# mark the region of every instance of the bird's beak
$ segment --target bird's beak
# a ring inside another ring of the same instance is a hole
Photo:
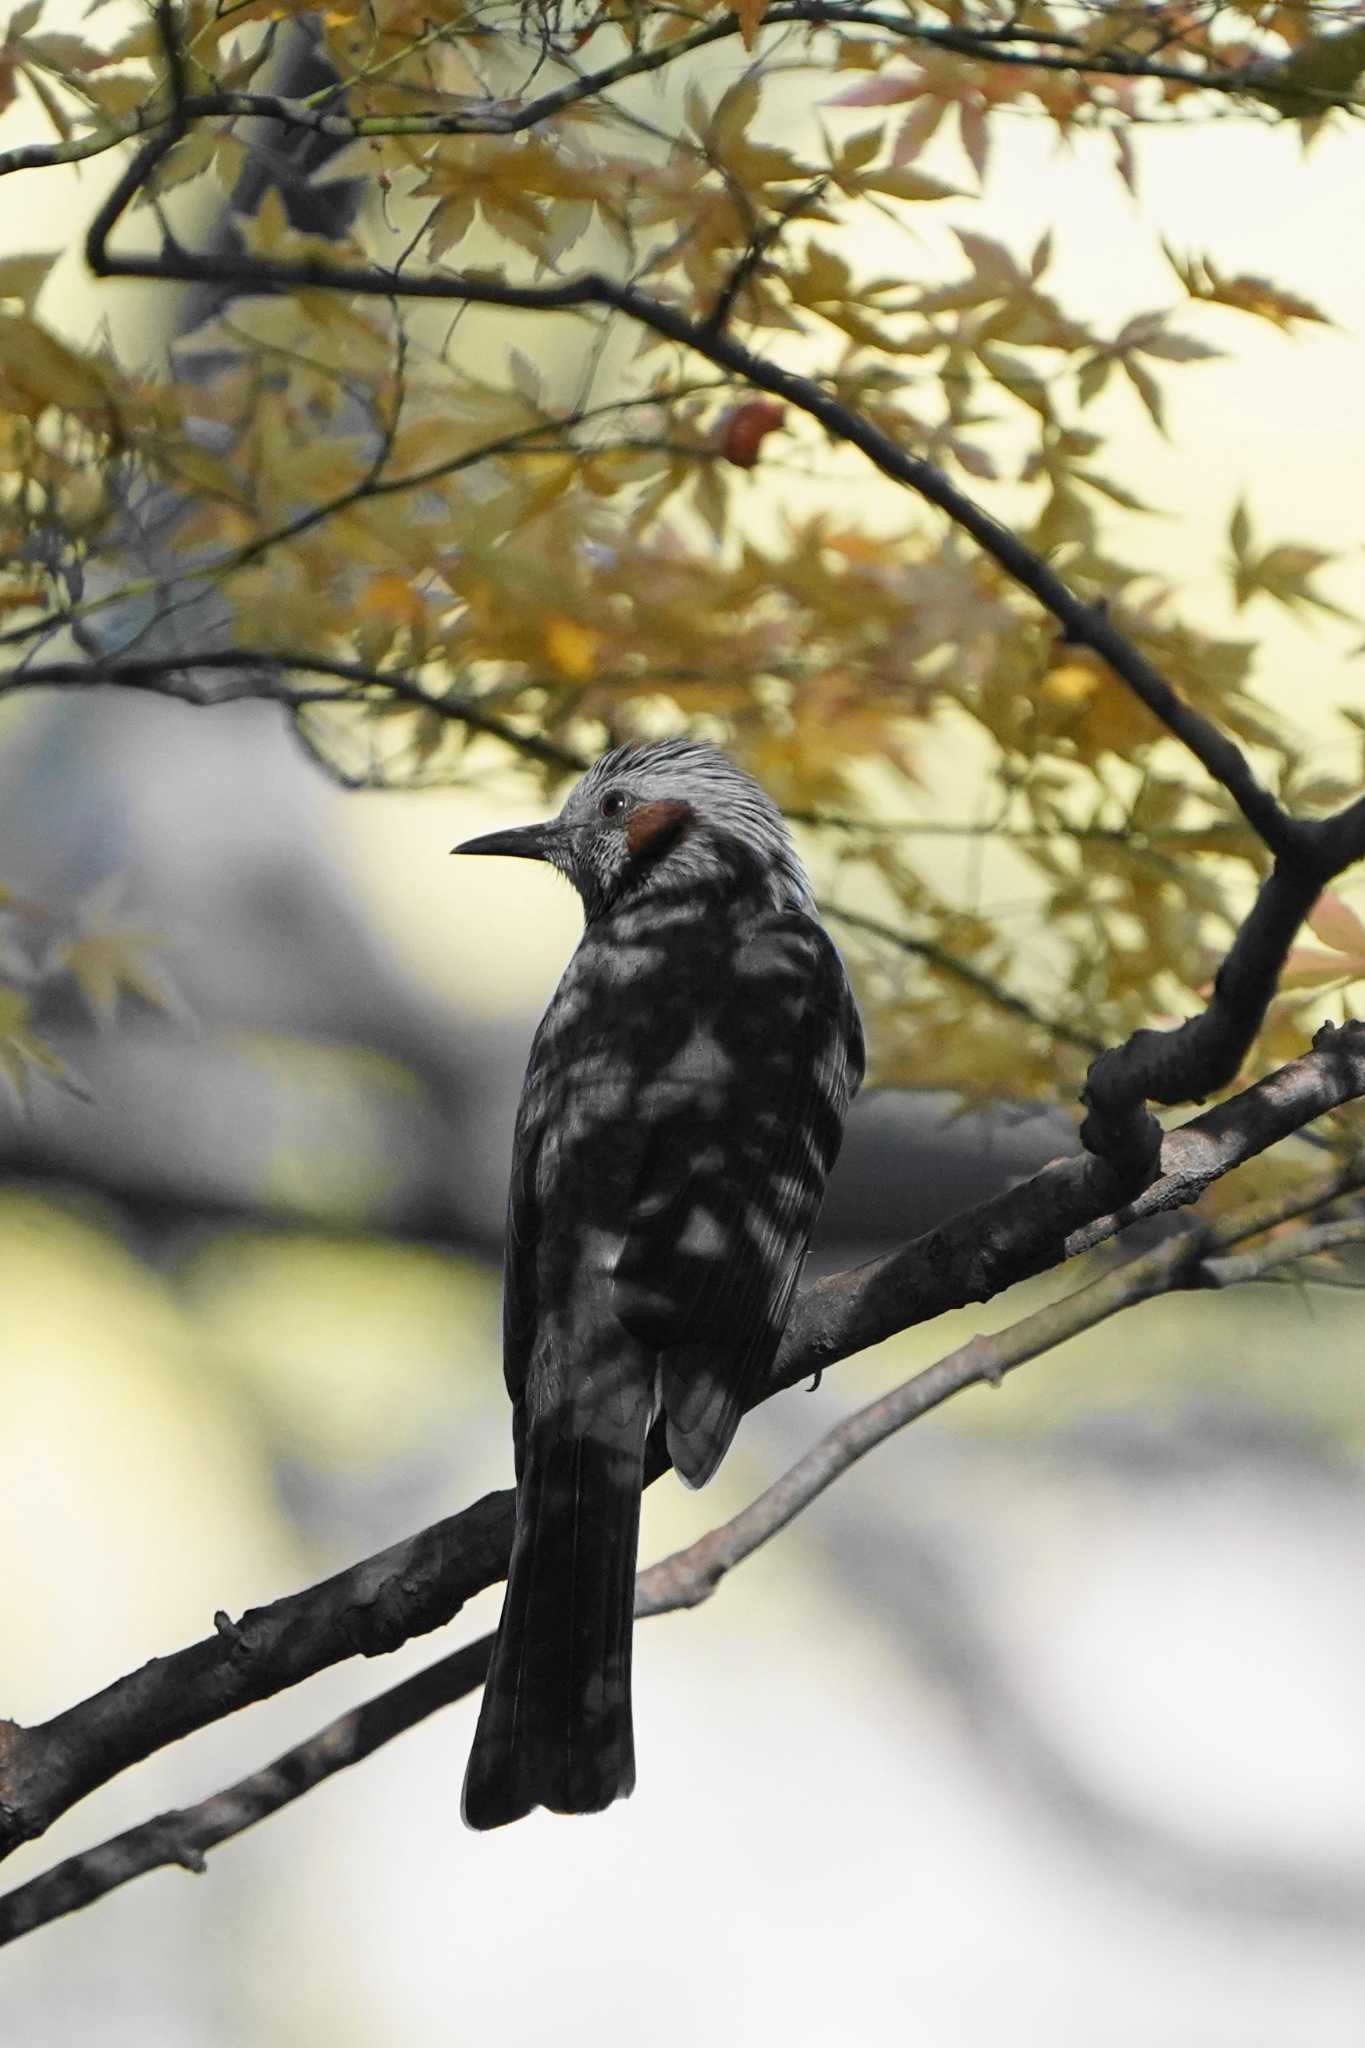
[[[549,859],[551,847],[558,834],[557,821],[545,821],[526,826],[496,831],[473,838],[454,847],[451,852],[457,854],[500,855],[542,860]]]

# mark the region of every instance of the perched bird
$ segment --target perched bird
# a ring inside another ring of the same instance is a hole
[[[693,1487],[711,1477],[773,1361],[864,1057],[861,1024],[841,961],[815,914],[810,888],[779,811],[749,776],[707,745],[676,739],[610,751],[582,777],[556,819],[471,840],[454,851],[543,859],[570,879],[584,902],[585,931],[535,1036],[515,1129],[505,1257],[504,1360],[513,1409],[518,1509],[506,1594],[464,1788],[465,1821],[485,1830],[541,1807],[567,1813],[598,1811],[634,1788],[630,1652],[640,1501],[651,1431],[662,1430],[673,1467]]]

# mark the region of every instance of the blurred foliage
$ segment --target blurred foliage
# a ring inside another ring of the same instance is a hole
[[[147,662],[138,685],[185,697],[275,696],[321,762],[346,782],[406,787],[479,778],[494,735],[548,789],[605,740],[689,726],[726,744],[802,823],[827,886],[892,927],[846,933],[873,1016],[880,1080],[1074,1100],[1092,1045],[1195,1007],[1267,858],[1229,799],[1189,766],[1134,698],[959,536],[908,507],[893,529],[829,512],[820,489],[846,455],[812,419],[600,307],[538,313],[508,325],[314,287],[237,293],[153,366],[59,337],[41,311],[47,253],[0,263],[0,612],[19,690],[54,660]],[[1339,773],[1311,773],[1290,719],[1257,696],[1254,612],[1278,605],[1353,637],[1351,608],[1320,585],[1332,559],[1306,539],[1257,540],[1245,506],[1229,508],[1229,595],[1254,616],[1245,639],[1202,626],[1141,559],[1142,504],[1111,459],[1116,401],[1164,434],[1164,383],[1237,342],[1239,320],[1294,332],[1329,315],[1290,288],[1232,270],[1213,253],[1167,250],[1173,296],[1111,329],[1066,307],[1051,285],[1053,233],[1017,255],[975,222],[998,122],[1017,114],[1113,138],[1113,175],[1133,185],[1138,127],[1236,116],[1298,123],[1306,139],[1361,105],[1365,8],[1238,0],[1208,7],[939,0],[904,15],[848,5],[501,6],[430,14],[402,0],[310,11],[274,0],[229,7],[193,0],[174,8],[189,119],[140,200],[165,232],[192,242],[197,191],[240,202],[268,125],[242,122],[301,32],[336,73],[289,117],[334,124],[317,191],[360,191],[350,230],[304,233],[268,181],[238,217],[245,262],[371,263],[527,286],[598,267],[803,372],[858,420],[975,489],[1083,596],[1104,605],[1177,690],[1245,745],[1284,799],[1306,812],[1337,806],[1360,787],[1365,721],[1345,709]],[[0,44],[0,101],[23,94],[57,139],[0,157],[0,172],[119,151],[170,115],[163,25],[148,15],[106,44],[51,29],[28,0]],[[101,1017],[124,995],[166,1000],[144,933],[95,908],[52,913],[0,900],[0,1069],[14,1087],[57,1068],[30,1015],[37,986],[65,974]],[[1324,906],[1329,966],[1300,957],[1262,1038],[1261,1066],[1300,1051],[1328,996],[1347,1013],[1365,969],[1348,906]],[[992,901],[953,899],[931,880],[922,836],[953,831],[1008,850],[1008,878],[1032,905],[1025,934]],[[944,276],[859,262],[868,222],[913,236],[921,209],[951,206],[957,253]],[[927,747],[945,736],[968,747],[979,792],[967,818],[943,818],[922,779]],[[728,39],[744,70],[717,87],[704,54]]]
[[[122,909],[119,878],[113,876],[73,905],[52,910],[0,885],[0,1080],[20,1105],[26,1103],[33,1078],[38,1075],[83,1098],[84,1085],[33,1026],[32,1005],[38,990],[50,995],[55,984],[68,983],[95,1023],[112,1022],[123,997],[135,996],[156,1009],[177,1010],[173,987],[156,957],[157,935],[132,921]]]
[[[216,1230],[186,1235],[161,1271],[137,1256],[106,1204],[12,1191],[0,1196],[0,1287],[15,1345],[6,1362],[5,1409],[26,1448],[0,1520],[13,1545],[40,1524],[49,1532],[45,1569],[63,1582],[61,1644],[36,1638],[29,1658],[18,1648],[33,1628],[54,1635],[23,1574],[15,1575],[0,1606],[14,1653],[10,1670],[47,1673],[69,1643],[95,1669],[107,1655],[103,1603],[118,1611],[145,1582],[148,1631],[174,1626],[203,1627],[207,1594],[231,1603],[298,1575],[310,1494],[353,1526],[365,1520],[367,1489],[376,1494],[376,1542],[394,1539],[409,1526],[415,1500],[439,1513],[452,1479],[484,1443],[468,1416],[497,1376],[497,1278],[487,1267],[426,1248],[315,1234]],[[109,1485],[116,1480],[123,1551],[108,1561],[97,1518],[110,1512]],[[486,1436],[489,1484],[499,1475],[502,1432],[492,1416]]]

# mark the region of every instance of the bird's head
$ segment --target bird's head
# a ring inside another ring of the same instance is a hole
[[[563,872],[579,892],[589,921],[628,897],[661,886],[735,893],[753,890],[777,908],[812,908],[811,889],[779,810],[756,782],[715,749],[687,739],[670,739],[615,748],[597,761],[574,787],[556,819],[476,837],[452,850],[458,853],[501,854],[544,860]]]

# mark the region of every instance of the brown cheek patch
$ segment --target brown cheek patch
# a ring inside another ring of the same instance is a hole
[[[693,808],[685,801],[663,799],[642,805],[633,812],[625,828],[626,841],[632,856],[660,854],[681,835],[693,818]]]

